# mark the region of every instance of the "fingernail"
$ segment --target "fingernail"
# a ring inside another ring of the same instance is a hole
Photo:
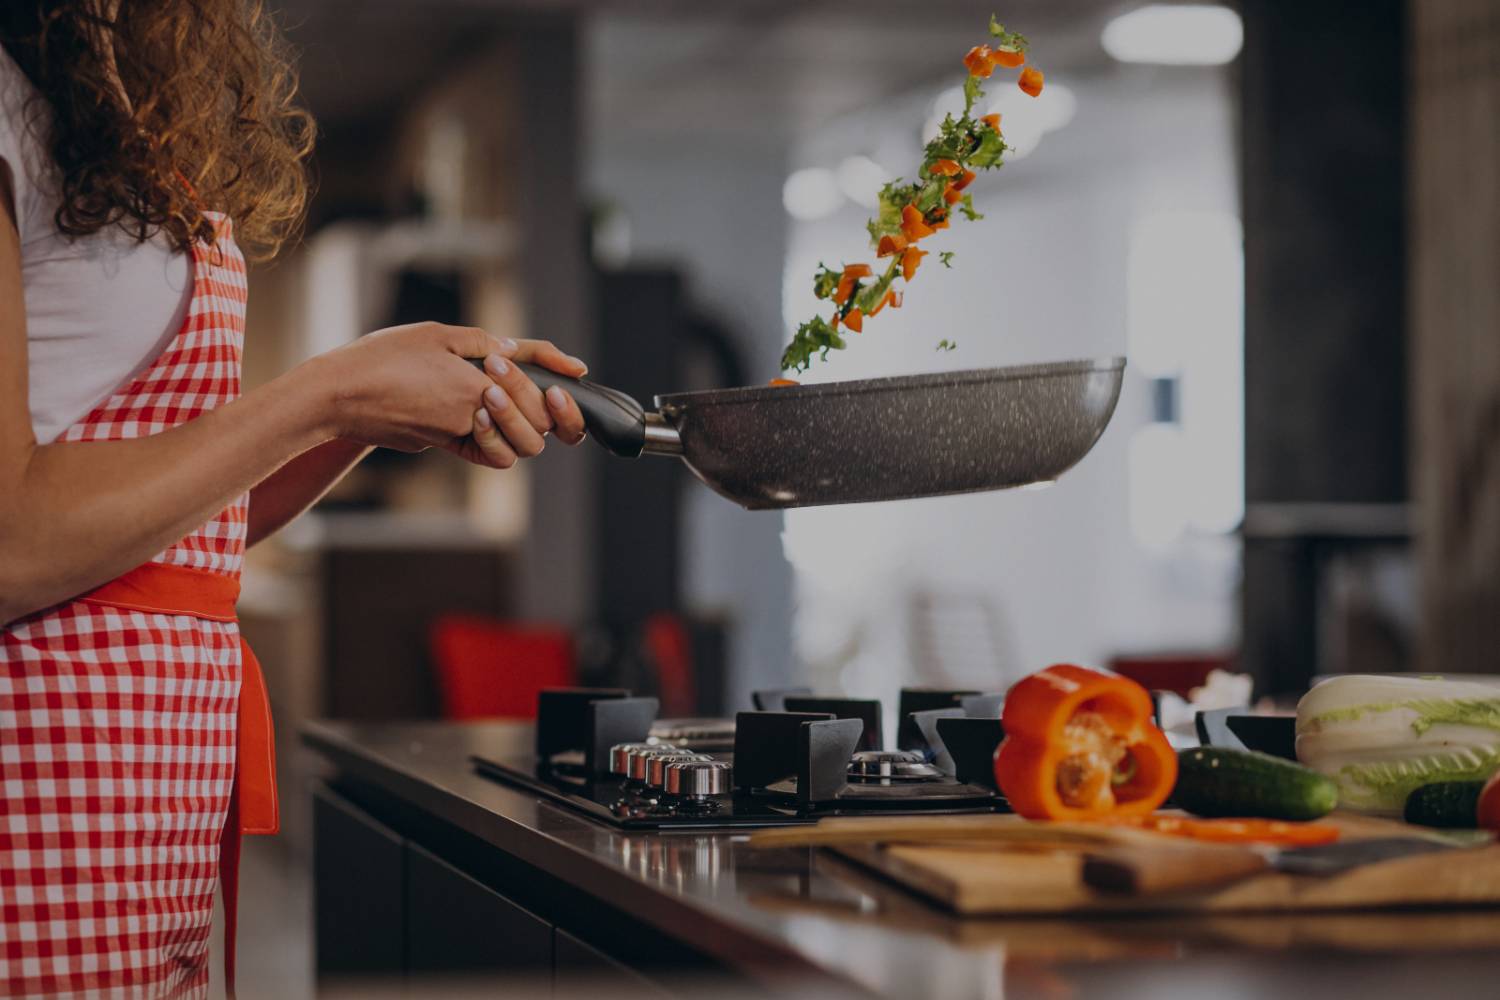
[[[502,349],[508,352],[515,352],[518,348],[518,343],[513,339],[508,337],[500,339],[499,344]]]
[[[487,410],[481,408],[475,412],[475,423],[482,429],[487,430],[492,427],[492,421]]]
[[[497,354],[492,354],[487,357],[485,362],[487,370],[493,375],[497,377],[503,376],[509,371],[509,366],[506,360]]]
[[[575,365],[582,370],[585,375],[588,371],[588,366],[580,359],[569,355],[569,360]]]
[[[503,410],[508,406],[510,401],[505,393],[497,386],[492,385],[484,391],[484,398],[487,404],[492,408],[496,410]]]
[[[556,410],[561,411],[565,409],[567,404],[566,395],[560,387],[554,385],[547,390],[545,394],[548,402],[551,407]]]

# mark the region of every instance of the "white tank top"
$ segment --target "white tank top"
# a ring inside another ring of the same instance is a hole
[[[10,175],[19,237],[27,334],[30,417],[38,443],[47,444],[149,365],[181,328],[191,296],[191,264],[188,256],[173,252],[163,235],[139,244],[115,226],[84,237],[70,238],[57,231],[54,217],[58,204],[56,170],[37,136],[44,133],[46,105],[33,102],[34,89],[8,54],[0,49],[0,156]],[[31,117],[41,114],[42,132],[28,126]]]

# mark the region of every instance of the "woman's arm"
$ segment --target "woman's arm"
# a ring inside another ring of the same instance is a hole
[[[462,358],[486,356],[492,367],[511,357],[533,356],[567,374],[582,374],[583,366],[545,344],[504,344],[478,330],[423,324],[383,331],[308,362],[235,401],[163,433],[129,440],[38,445],[30,429],[25,318],[18,238],[7,197],[0,197],[0,625],[85,592],[144,562],[197,527],[298,455],[335,438],[410,450],[440,445],[473,460],[502,467],[539,448],[540,434],[553,428],[568,441],[582,437],[582,419],[571,399],[556,407],[510,365],[501,380],[480,372]],[[497,406],[486,389],[500,388],[505,397]],[[522,414],[531,426],[512,427]]]
[[[293,459],[252,489],[248,518],[247,545],[255,545],[283,527],[315,503],[372,449],[355,441],[339,439],[324,443]]]

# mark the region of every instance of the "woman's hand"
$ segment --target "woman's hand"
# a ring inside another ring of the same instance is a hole
[[[530,340],[517,342],[502,342],[502,351],[485,356],[484,369],[495,383],[484,390],[482,405],[473,412],[472,436],[459,442],[454,451],[468,460],[502,469],[511,467],[519,458],[535,456],[543,450],[545,434],[553,431],[565,444],[574,445],[583,440],[585,433],[583,418],[572,396],[556,385],[544,393],[514,363],[532,363],[569,377],[582,377],[588,370],[582,361],[565,354],[549,342]]]
[[[334,396],[332,431],[335,436],[403,451],[418,451],[437,445],[475,462],[503,469],[542,450],[544,436],[553,430],[568,444],[583,439],[583,419],[570,395],[558,389],[545,395],[514,365],[515,361],[533,362],[569,376],[582,376],[587,367],[546,342],[500,340],[478,329],[422,323],[381,330],[313,361],[331,380]],[[484,373],[465,359],[485,358]]]

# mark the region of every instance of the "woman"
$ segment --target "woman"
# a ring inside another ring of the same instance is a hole
[[[373,445],[412,451],[434,446],[501,470],[541,451],[546,433],[573,444],[584,436],[581,414],[563,391],[542,392],[511,362],[528,360],[576,377],[585,366],[547,343],[498,340],[479,330],[420,324],[381,331],[309,362],[242,396],[239,384],[246,277],[239,247],[261,259],[275,254],[302,216],[313,123],[293,102],[295,81],[272,28],[253,0],[9,0],[0,7],[0,745],[0,994],[44,994],[123,989],[136,996],[205,992],[210,918],[222,839],[231,862],[241,827],[275,826],[265,791],[254,659],[243,656],[232,614],[243,552],[313,503]],[[463,359],[485,358],[484,373]]]

